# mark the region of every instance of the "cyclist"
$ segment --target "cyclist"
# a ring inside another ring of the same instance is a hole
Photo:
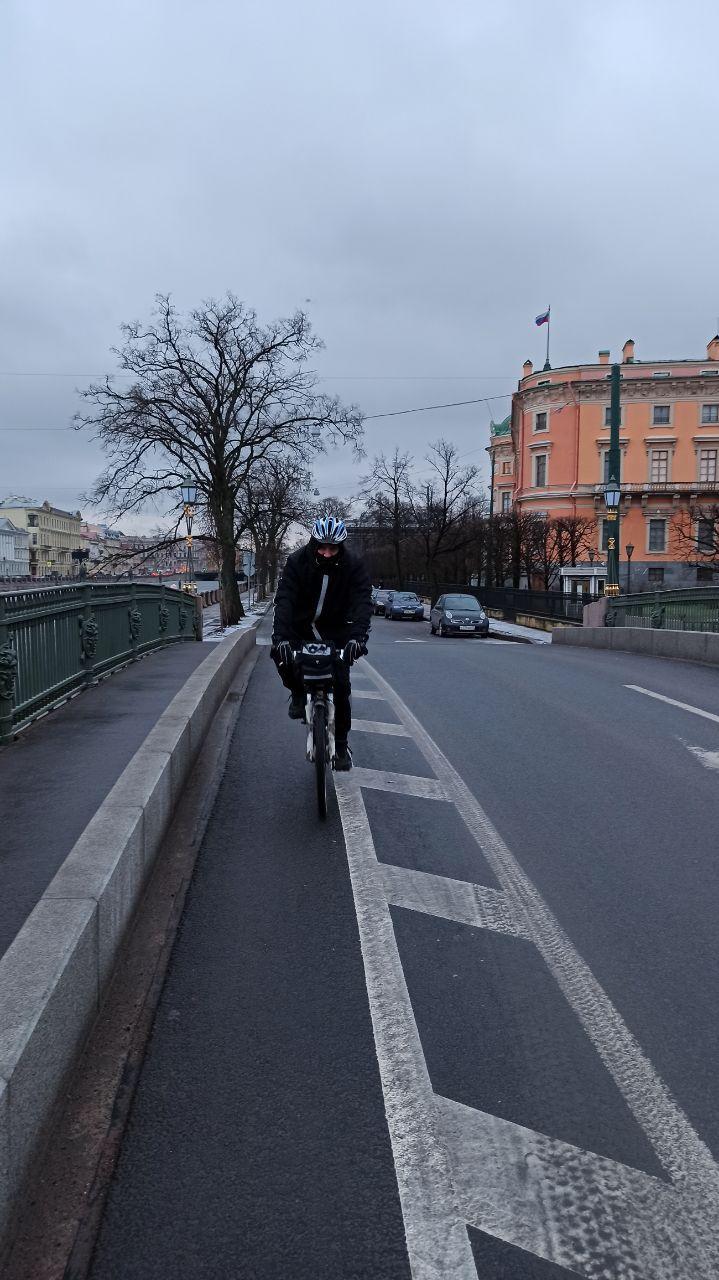
[[[332,515],[327,515],[314,521],[309,542],[288,557],[276,591],[271,655],[284,685],[291,692],[289,715],[291,719],[304,719],[305,701],[302,680],[294,665],[293,651],[305,643],[318,642],[332,643],[346,651],[347,662],[338,664],[334,685],[336,753],[335,768],[344,771],[351,769],[353,760],[347,743],[351,723],[349,666],[367,651],[371,612],[371,583],[363,561],[344,546],[347,536],[345,522]]]

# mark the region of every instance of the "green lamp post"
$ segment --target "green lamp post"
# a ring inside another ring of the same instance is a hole
[[[619,364],[612,364],[611,375],[610,440],[608,461],[609,481],[604,487],[604,496],[608,526],[607,549],[607,581],[605,591],[607,595],[615,596],[620,594],[619,577],[619,553],[620,549],[619,534],[619,510],[621,494],[620,480],[621,466],[619,432],[621,412],[620,389],[621,370]]]

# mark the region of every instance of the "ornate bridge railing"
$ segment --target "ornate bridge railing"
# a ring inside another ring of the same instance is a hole
[[[183,592],[161,585],[118,583],[101,584],[77,583],[67,586],[0,593],[0,743],[9,741],[15,732],[68,697],[75,690],[97,681],[98,677],[152,650],[173,642],[202,639],[201,611],[197,601]]]
[[[606,626],[657,628],[679,630],[719,632],[719,592],[716,587],[676,589],[623,596],[610,601],[605,620]]]

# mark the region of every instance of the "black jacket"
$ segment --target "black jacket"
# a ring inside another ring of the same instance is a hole
[[[323,604],[315,625],[323,640],[343,645],[351,638],[364,640],[369,633],[371,613],[371,583],[363,561],[351,552],[342,548],[339,563],[325,574],[316,566],[312,547],[310,542],[288,557],[278,585],[275,598],[273,641],[289,640],[295,642],[316,640],[313,625],[325,578],[327,582]]]

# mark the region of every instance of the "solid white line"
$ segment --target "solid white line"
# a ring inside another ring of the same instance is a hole
[[[719,1241],[719,1171],[712,1155],[670,1093],[608,997],[502,839],[482,807],[426,731],[384,678],[368,663],[376,684],[399,716],[440,781],[448,799],[452,799],[510,900],[517,919],[524,917],[528,936],[532,939],[670,1177],[692,1191],[686,1201],[687,1221],[702,1238],[709,1223]]]
[[[392,736],[409,737],[408,732],[404,726],[395,723],[353,719],[352,724],[353,731],[382,734]]]
[[[459,1212],[433,1094],[378,869],[374,844],[355,770],[350,774],[335,774],[335,786],[345,838],[378,1061],[413,1280],[478,1280],[464,1218]]]
[[[358,767],[353,770],[353,775],[358,785],[367,788],[432,799],[443,800],[447,798],[440,782],[435,779],[412,775]]]
[[[677,700],[642,687],[631,684],[626,684],[625,688],[638,692],[657,700],[661,701],[679,708],[683,710],[714,722],[719,723],[719,714],[712,713]]]
[[[697,1237],[686,1222],[686,1197],[682,1190],[640,1171],[499,1118],[443,1098],[436,1099],[460,1205],[468,1223],[583,1276],[610,1276],[647,1280],[695,1280],[716,1278],[719,1259],[717,1243],[707,1232]],[[603,1267],[596,1267],[599,1240]]]
[[[383,695],[375,690],[357,689],[353,687],[352,692],[352,698],[362,698],[372,700],[378,700],[383,701],[384,699]]]
[[[387,899],[390,904],[432,915],[467,925],[491,930],[512,936],[525,936],[513,916],[504,893],[484,886],[393,865],[380,864],[380,872]]]

